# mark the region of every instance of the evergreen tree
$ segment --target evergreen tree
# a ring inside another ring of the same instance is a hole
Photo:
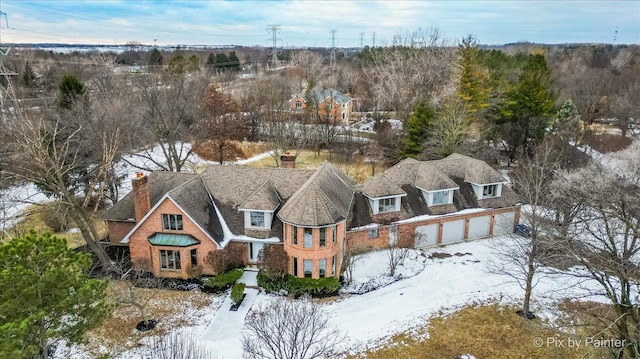
[[[29,88],[33,87],[35,79],[35,74],[29,61],[27,61],[25,65],[24,71],[22,77],[24,85]]]
[[[152,49],[149,55],[148,64],[150,66],[162,66],[163,60],[163,58],[160,52],[157,48],[153,48],[155,49]]]
[[[210,53],[208,57],[206,62],[206,66],[209,68],[211,68],[215,67],[216,62],[216,58],[215,54],[211,53]]]
[[[58,103],[59,107],[68,110],[72,108],[75,102],[82,98],[85,93],[85,87],[81,80],[75,75],[71,74],[66,74],[68,75],[64,75],[58,85]]]
[[[234,51],[231,51],[228,57],[229,63],[229,68],[235,71],[241,70],[240,69],[240,61],[238,57],[236,55]]]
[[[551,125],[551,133],[566,141],[571,141],[576,142],[580,139],[581,125],[580,117],[575,104],[571,99],[567,99],[556,113],[555,118],[553,118]]]
[[[488,70],[481,65],[478,58],[479,54],[475,37],[469,35],[463,39],[459,47],[459,54],[458,65],[461,70],[460,80],[458,86],[458,94],[461,99],[466,102],[470,115],[476,120],[489,103],[490,92]]]
[[[433,121],[436,114],[434,110],[426,103],[421,103],[416,108],[413,114],[406,123],[406,129],[403,144],[403,156],[415,158],[419,156],[422,152],[424,144],[433,126]]]
[[[69,249],[65,239],[55,237],[48,233],[40,235],[33,230],[24,237],[15,238],[0,246],[0,326],[0,358],[47,358],[50,349],[59,339],[65,339],[69,344],[81,341],[84,332],[98,324],[107,313],[108,308],[105,302],[106,281],[89,278],[88,273],[92,263],[91,254],[85,254]]]
[[[182,74],[186,71],[187,65],[186,60],[182,54],[178,53],[170,60],[168,67],[168,69],[171,73],[176,74]]]
[[[551,89],[551,75],[543,54],[530,54],[527,59],[517,83],[509,89],[491,110],[492,131],[499,137],[507,143],[507,151],[510,159],[513,160],[521,150],[526,151],[534,144],[543,138],[550,124],[550,115],[553,109],[555,96]]]
[[[189,72],[196,72],[200,70],[200,60],[198,56],[194,54],[189,59],[189,63],[188,68]]]
[[[217,55],[216,53],[215,64],[215,68],[218,70],[222,71],[226,69],[229,65],[229,59],[226,54],[222,53],[218,53]]]

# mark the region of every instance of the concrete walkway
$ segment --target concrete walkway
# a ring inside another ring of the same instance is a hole
[[[222,305],[209,325],[200,337],[200,341],[205,341],[208,346],[216,358],[237,358],[241,356],[242,352],[242,347],[241,340],[244,327],[244,319],[259,293],[256,280],[257,271],[244,271],[243,275],[238,281],[246,284],[245,297],[237,311],[230,311],[233,302],[228,295]]]
[[[242,277],[237,281],[241,283],[245,283],[245,284],[247,288],[251,288],[258,289],[257,280],[257,273],[259,272],[252,270],[245,270],[243,273]]]

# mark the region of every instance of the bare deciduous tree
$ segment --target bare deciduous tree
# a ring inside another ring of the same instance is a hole
[[[605,168],[595,164],[579,170],[564,174],[557,189],[562,191],[563,202],[577,209],[565,235],[560,237],[566,255],[576,261],[578,269],[571,273],[583,280],[598,283],[599,289],[585,288],[593,296],[603,296],[608,299],[612,307],[612,316],[606,315],[599,317],[602,321],[597,335],[613,334],[624,343],[624,350],[612,353],[615,358],[635,358],[639,356],[638,348],[640,344],[640,304],[636,289],[640,287],[640,184],[639,148],[634,146],[620,156],[617,169]]]
[[[256,309],[249,314],[245,320],[248,331],[242,338],[244,357],[256,359],[315,359],[336,357],[338,353],[337,345],[343,340],[338,330],[329,326],[327,316],[320,304],[313,302],[307,298],[297,300],[275,299],[269,304]]]
[[[398,226],[394,224],[389,226],[389,242],[386,251],[388,262],[389,276],[395,276],[398,266],[403,264],[408,255],[410,250],[410,246],[405,243],[401,243],[398,239]]]
[[[151,345],[146,346],[143,357],[147,358],[162,359],[213,359],[214,357],[212,352],[198,342],[195,335],[188,335],[182,332],[173,331],[164,337],[154,336],[151,341]]]

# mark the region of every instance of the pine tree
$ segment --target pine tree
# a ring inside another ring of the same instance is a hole
[[[228,57],[229,63],[229,68],[233,70],[233,71],[237,71],[240,70],[240,61],[238,57],[236,56],[235,52],[231,51]]]
[[[35,79],[35,74],[29,61],[27,61],[25,65],[24,71],[23,74],[23,82],[25,86],[29,88],[33,87]]]
[[[488,107],[491,90],[489,84],[489,79],[488,70],[483,67],[479,62],[479,52],[476,40],[473,35],[469,35],[463,39],[459,47],[459,57],[458,62],[461,72],[458,88],[458,94],[461,99],[466,102],[466,105],[473,119],[477,120],[482,113],[484,109]]]
[[[403,144],[403,155],[407,157],[417,158],[422,152],[424,144],[433,126],[433,121],[436,115],[434,110],[427,103],[421,103],[416,108],[413,114],[406,123],[406,132]]]
[[[58,85],[58,103],[59,107],[68,110],[72,108],[75,102],[82,98],[85,93],[85,87],[81,80],[75,75],[71,74],[66,74],[68,75],[64,75]]]
[[[157,48],[153,48],[155,49],[152,49],[149,55],[148,65],[151,66],[162,66],[163,60],[163,58],[160,52]]]
[[[70,343],[80,342],[84,332],[98,324],[107,313],[108,306],[105,301],[106,282],[89,278],[88,271],[92,264],[91,255],[77,252],[68,248],[66,239],[55,237],[48,233],[39,236],[34,230],[24,237],[15,238],[0,246],[0,316],[0,358],[23,358],[48,357],[49,349],[57,341],[63,339]]]

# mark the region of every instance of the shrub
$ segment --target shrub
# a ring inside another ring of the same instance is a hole
[[[219,274],[213,277],[204,280],[204,285],[209,291],[216,292],[221,292],[229,288],[241,277],[243,273],[243,269],[233,269],[233,270]]]
[[[238,304],[242,301],[246,285],[243,283],[236,283],[233,287],[231,293],[231,297],[232,301],[236,304]]]
[[[337,295],[341,285],[337,278],[331,277],[317,279],[307,278],[299,278],[289,275],[283,278],[271,279],[261,271],[257,275],[257,284],[268,292],[277,292],[284,289],[291,295],[296,298],[304,295],[308,295],[312,297],[325,297]]]
[[[337,295],[341,286],[337,278],[333,277],[329,277],[317,279],[307,278],[299,278],[291,276],[288,276],[287,281],[287,288],[288,293],[296,298],[304,295],[308,295],[312,297],[325,297]]]
[[[287,254],[284,250],[283,245],[278,244],[266,246],[259,254],[259,264],[258,264],[260,271],[269,278],[273,280],[285,277],[287,273],[287,269],[289,260]]]
[[[205,263],[211,267],[215,273],[222,273],[236,268],[240,268],[244,266],[244,260],[246,253],[244,244],[240,243],[230,243],[226,248],[222,250],[210,251],[205,259]]]

